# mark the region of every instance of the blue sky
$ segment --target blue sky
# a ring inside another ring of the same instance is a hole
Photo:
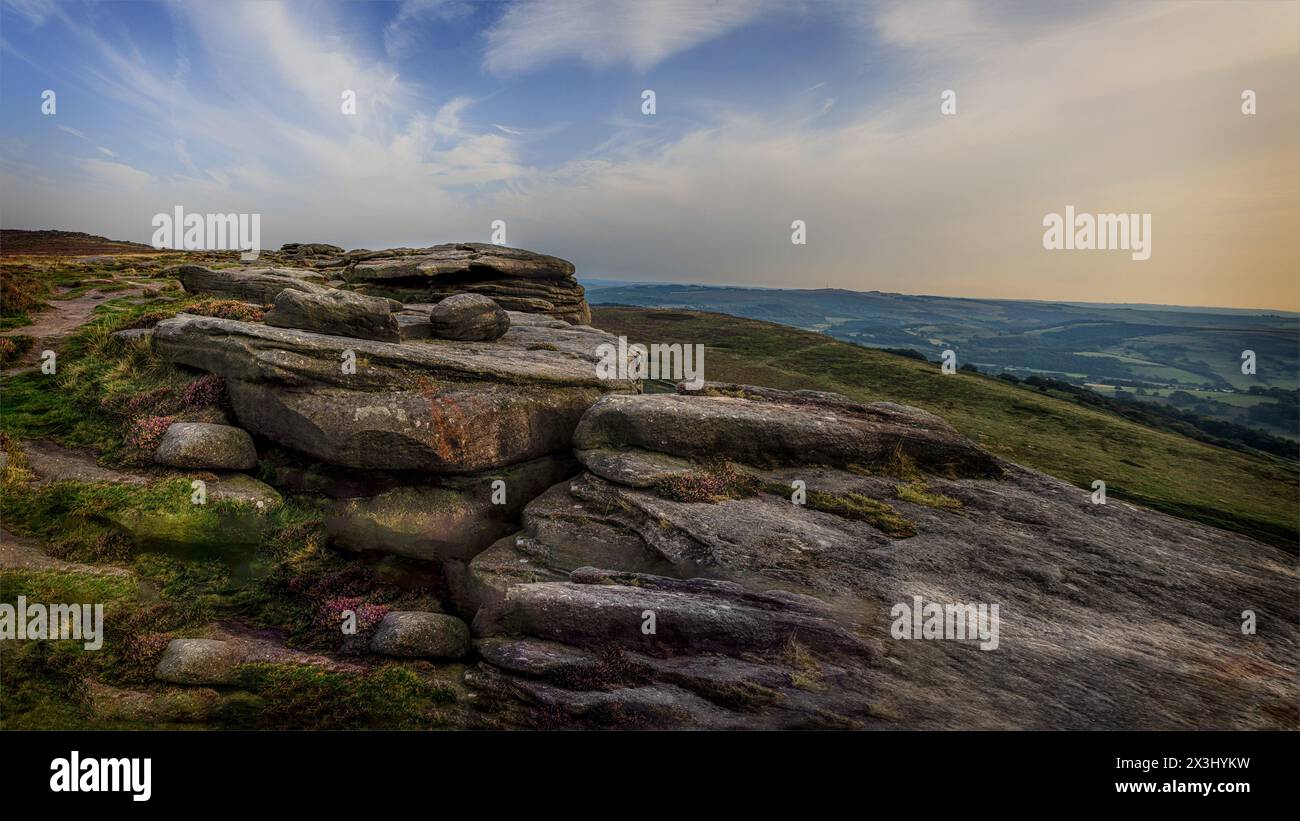
[[[181,203],[189,212],[260,212],[264,246],[307,240],[370,248],[488,238],[491,221],[507,221],[507,243],[565,256],[587,276],[1028,298],[1296,307],[1300,240],[1281,229],[1299,218],[1300,6],[1295,3],[768,2],[764,0],[537,0],[530,2],[175,3],[3,1],[0,10],[0,172],[4,227],[58,227],[147,242],[153,215]],[[1120,252],[1052,256],[1041,248],[1041,218],[1069,204],[1088,211],[1151,211],[1155,229],[1153,259],[1137,264]],[[1260,94],[1260,114],[1246,119],[1237,108],[1243,87]],[[941,117],[938,95],[949,87],[958,93],[958,114]],[[794,218],[808,222],[807,246],[788,241]],[[41,115],[41,91],[57,92],[57,114]],[[339,111],[344,89],[357,92],[357,115]],[[641,90],[656,91],[657,113],[641,114]]]

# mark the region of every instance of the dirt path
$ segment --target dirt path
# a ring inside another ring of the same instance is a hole
[[[21,445],[30,470],[37,478],[36,484],[41,485],[56,481],[101,482],[134,485],[145,485],[152,477],[143,474],[123,472],[97,465],[97,456],[91,451],[68,448],[44,440],[22,440]]]
[[[90,320],[97,305],[108,299],[126,296],[138,296],[144,293],[144,287],[133,287],[127,289],[108,291],[94,289],[67,300],[51,299],[49,309],[36,314],[31,325],[0,331],[0,336],[26,335],[39,341],[64,338]],[[58,293],[66,293],[72,289],[64,288]]]

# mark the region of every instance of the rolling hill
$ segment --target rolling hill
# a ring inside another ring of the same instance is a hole
[[[860,401],[893,401],[917,406],[941,415],[969,437],[1000,456],[1088,489],[1096,478],[1106,482],[1108,495],[1258,538],[1295,552],[1298,537],[1297,464],[1286,460],[1231,451],[1130,421],[1110,412],[1080,405],[1064,394],[1036,391],[985,375],[966,373],[943,375],[935,364],[835,340],[822,334],[771,323],[708,312],[593,306],[593,324],[637,342],[705,344],[705,376],[708,380],[753,384],[781,388],[837,391]]]

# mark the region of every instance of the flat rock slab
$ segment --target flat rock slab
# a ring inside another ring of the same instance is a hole
[[[343,256],[352,266],[347,278],[375,280],[417,276],[429,277],[489,273],[524,278],[563,279],[574,275],[574,264],[562,259],[521,249],[482,243],[453,243],[415,249],[403,248],[380,251],[349,252]]]
[[[754,465],[824,464],[873,466],[903,454],[925,470],[952,476],[995,476],[1001,471],[995,459],[965,438],[941,418],[921,410],[885,403],[862,406],[774,400],[770,392],[767,397],[669,394],[603,397],[583,418],[574,435],[574,446],[581,450],[636,448],[679,457],[703,459],[710,455]]]
[[[286,289],[314,292],[324,290],[323,278],[315,271],[298,268],[276,267],[250,267],[210,268],[193,264],[185,264],[167,269],[162,273],[177,276],[186,292],[239,300],[259,304],[271,304],[280,292]]]
[[[604,392],[637,390],[634,380],[602,380],[596,375],[597,347],[614,338],[596,329],[523,314],[511,315],[511,330],[494,342],[417,341],[390,343],[341,337],[251,323],[182,314],[155,326],[153,348],[167,360],[223,375],[240,426],[322,461],[349,467],[476,474],[567,448],[580,415]]]
[[[140,485],[146,484],[154,478],[144,474],[120,471],[98,465],[96,455],[88,450],[68,448],[45,440],[23,440],[21,445],[29,467],[38,485],[59,481],[104,482],[117,484]]]

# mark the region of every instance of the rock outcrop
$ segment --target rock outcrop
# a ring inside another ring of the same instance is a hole
[[[321,334],[239,321],[182,314],[155,325],[152,345],[167,360],[223,375],[236,417],[245,429],[329,463],[359,468],[471,473],[502,467],[568,448],[573,430],[585,409],[605,392],[636,390],[636,382],[598,379],[595,372],[596,346],[613,338],[603,332],[524,314],[513,314],[511,331],[495,342],[470,343],[435,340],[392,343]]]
[[[616,339],[583,323],[587,308],[568,262],[490,245],[449,245],[375,252],[294,246],[280,256],[312,269],[200,269],[186,289],[277,304],[266,324],[183,314],[155,326],[151,345],[172,362],[221,375],[238,424],[261,438],[264,474],[284,491],[318,494],[332,544],[350,551],[397,553],[384,561],[420,566],[451,615],[410,610],[389,613],[367,645],[376,654],[437,659],[475,654],[464,681],[541,726],[696,728],[1259,729],[1297,726],[1295,566],[1277,548],[1118,501],[1095,505],[1085,490],[998,459],[932,413],[890,403],[861,403],[837,394],[711,383],[689,393],[642,396],[637,381],[599,379],[597,347]],[[183,683],[221,683],[226,662],[218,647],[169,646],[158,677]],[[1259,633],[1241,633],[1242,612],[1253,612]],[[357,291],[330,290],[324,278]]]
[[[590,311],[581,286],[574,277],[574,266],[565,260],[520,249],[479,243],[455,243],[422,248],[399,248],[376,251],[356,250],[341,254],[326,252],[318,255],[302,254],[295,249],[294,258],[311,265],[324,274],[342,279],[359,291],[394,298],[404,302],[433,303],[453,294],[474,293],[489,297],[505,310],[544,314],[575,324],[590,324]]]
[[[574,443],[587,472],[548,491],[524,509],[524,527],[464,564],[447,564],[463,610],[470,611],[482,664],[469,677],[475,686],[532,704],[558,721],[603,726],[723,727],[1096,728],[1258,728],[1296,725],[1294,567],[1276,548],[1120,502],[1092,505],[1088,492],[989,456],[932,414],[890,404],[861,405],[839,396],[708,384],[699,396],[609,396],[596,403],[579,424]],[[975,619],[979,606],[997,606],[995,633],[944,638],[898,639],[916,606],[952,606],[939,617]],[[1241,635],[1240,613],[1255,610],[1270,637]]]
[[[157,324],[151,339],[155,351],[166,360],[223,376],[233,414],[242,428],[285,448],[292,457],[267,466],[283,487],[328,496],[326,525],[335,545],[358,551],[379,550],[419,559],[465,561],[516,527],[521,507],[552,485],[578,472],[571,450],[572,433],[586,409],[608,391],[639,391],[635,380],[605,380],[597,377],[598,347],[614,339],[604,332],[534,314],[506,313],[486,299],[490,324],[505,331],[490,342],[433,339],[430,316],[439,306],[427,303],[393,307],[388,300],[324,288],[280,293],[266,323],[181,314]]]

